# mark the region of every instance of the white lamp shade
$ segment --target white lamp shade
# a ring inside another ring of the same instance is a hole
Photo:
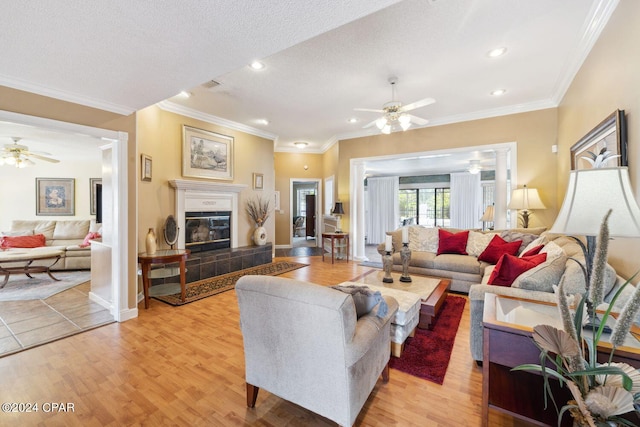
[[[483,215],[480,220],[480,221],[487,222],[493,222],[494,220],[494,207],[495,206],[491,205],[489,207],[488,205]]]
[[[539,195],[537,189],[533,188],[527,188],[526,186],[523,188],[514,190],[511,196],[511,199],[508,206],[508,209],[520,209],[524,210],[537,209],[546,209],[546,207],[541,200]]]
[[[627,167],[616,168],[605,168],[578,170],[571,171],[566,195],[559,213],[550,233],[589,236],[594,236],[598,235],[602,221],[608,210],[613,209],[608,222],[610,237],[640,237],[640,211],[631,188]]]

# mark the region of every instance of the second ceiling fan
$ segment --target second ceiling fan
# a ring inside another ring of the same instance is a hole
[[[409,114],[406,112],[435,103],[434,98],[427,98],[405,105],[395,99],[395,87],[398,81],[397,77],[390,77],[388,80],[392,88],[392,100],[384,104],[382,109],[355,108],[354,111],[359,111],[383,113],[381,117],[367,124],[362,128],[368,128],[375,125],[385,134],[390,134],[397,125],[404,131],[408,129],[412,123],[419,125],[426,125],[429,120]]]

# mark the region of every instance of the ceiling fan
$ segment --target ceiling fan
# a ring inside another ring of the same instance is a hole
[[[59,163],[59,160],[48,157],[45,157],[51,155],[50,153],[35,151],[30,151],[28,147],[17,143],[22,139],[17,137],[12,137],[14,144],[5,144],[3,150],[0,150],[0,165],[6,164],[9,165],[13,165],[18,168],[23,168],[29,166],[35,165],[31,158],[42,160],[53,163]]]
[[[427,98],[405,105],[400,102],[395,100],[395,86],[398,80],[397,77],[390,77],[388,80],[392,88],[392,100],[384,104],[382,109],[376,109],[356,108],[353,110],[358,111],[384,113],[381,117],[367,124],[362,128],[367,128],[375,125],[385,134],[389,134],[395,129],[397,124],[404,132],[410,127],[412,123],[419,125],[426,125],[429,120],[406,113],[409,111],[435,103],[434,98]]]

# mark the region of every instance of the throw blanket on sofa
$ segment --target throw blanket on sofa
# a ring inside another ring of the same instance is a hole
[[[364,286],[348,285],[337,285],[332,287],[332,288],[352,295],[355,304],[357,316],[358,318],[372,311],[375,306],[378,305],[376,315],[381,318],[386,316],[388,307],[386,302],[379,291],[374,291],[369,288]]]

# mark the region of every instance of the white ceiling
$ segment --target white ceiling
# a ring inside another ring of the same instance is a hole
[[[436,98],[436,103],[411,112],[430,121],[428,126],[557,106],[567,87],[605,25],[618,0],[547,0],[525,1],[501,0],[332,0],[317,2],[272,0],[218,1],[186,0],[164,2],[117,0],[108,1],[65,0],[61,1],[15,1],[3,4],[0,72],[0,84],[125,114],[166,99],[162,107],[224,124],[274,139],[276,152],[294,150],[293,142],[308,142],[307,152],[321,152],[338,140],[377,132],[376,127],[362,131],[362,126],[376,118],[376,113],[354,112],[354,107],[377,109],[392,98],[388,77],[398,76],[397,99],[406,104],[427,97]],[[505,56],[491,60],[487,55],[488,50],[502,46],[508,49]],[[261,59],[267,67],[257,73],[246,66],[254,59]],[[208,90],[200,85],[213,79],[221,85]],[[190,98],[171,97],[182,90],[193,92]],[[491,96],[490,91],[501,88],[507,91],[502,97]],[[258,124],[258,119],[268,119],[269,125]],[[355,125],[346,121],[353,117],[359,119]]]

